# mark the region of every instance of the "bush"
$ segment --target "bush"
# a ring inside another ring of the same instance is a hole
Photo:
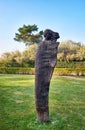
[[[0,74],[30,74],[30,75],[34,74],[34,68],[28,68],[14,67],[0,67]]]
[[[54,73],[55,75],[62,76],[85,76],[85,68],[55,68]]]
[[[58,61],[56,67],[59,68],[85,68],[85,61],[80,61],[82,62],[78,61],[80,62],[76,61],[69,61],[71,62],[61,61],[62,62]]]
[[[55,68],[54,71],[54,75],[65,76],[70,76],[68,75],[72,76],[74,75],[75,76],[85,76],[85,68]],[[7,67],[9,68],[5,67],[0,67],[0,74],[29,74],[30,75],[35,74],[35,69],[33,68],[28,68],[14,67]]]

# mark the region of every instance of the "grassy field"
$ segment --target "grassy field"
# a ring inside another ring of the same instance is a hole
[[[38,123],[36,119],[35,103],[34,98],[34,76],[24,75],[0,75],[0,111],[1,113],[0,130],[85,130],[85,77],[59,77],[53,76],[50,87],[49,103],[50,111],[50,121],[42,124]]]

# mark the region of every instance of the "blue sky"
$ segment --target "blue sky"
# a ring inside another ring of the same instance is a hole
[[[26,48],[24,44],[25,43],[19,43],[13,40],[14,37],[16,32],[17,32],[18,28],[23,26],[24,24],[29,25],[36,24],[39,28],[39,32],[40,30],[44,30],[47,28],[51,29],[55,31],[59,32],[61,38],[59,39],[60,41],[69,40],[69,39],[77,42],[77,41],[81,42],[85,44],[85,0],[0,0],[0,54],[3,54],[1,53],[6,52],[18,50],[22,51],[23,50]]]

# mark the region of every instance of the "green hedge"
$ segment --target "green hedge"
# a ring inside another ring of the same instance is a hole
[[[55,68],[54,73],[55,75],[62,76],[85,76],[85,68]]]
[[[54,75],[56,75],[63,76],[63,75],[67,76],[71,75],[78,76],[85,76],[85,68],[55,68],[54,71]],[[30,75],[35,74],[35,69],[33,68],[28,68],[14,67],[7,67],[9,68],[5,67],[0,67],[0,74],[29,74]]]
[[[57,61],[56,68],[85,68],[85,61],[68,61],[70,62],[64,61]],[[21,64],[20,64],[16,62],[9,62],[3,63],[5,62],[1,63],[0,62],[0,67],[22,67],[27,68],[25,67],[31,68],[29,67],[34,68],[35,64],[35,62],[34,61],[30,61],[28,62],[24,62]]]
[[[56,67],[59,68],[85,68],[85,61],[72,61],[68,62],[64,61],[59,62],[61,61],[57,61],[57,63]]]
[[[14,67],[0,67],[0,74],[30,74],[30,75],[34,74],[34,68],[28,68]]]

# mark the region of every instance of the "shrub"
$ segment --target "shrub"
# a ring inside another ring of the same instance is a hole
[[[85,68],[85,61],[80,61],[82,62],[78,61],[80,62],[76,61],[69,61],[71,62],[61,61],[62,62],[58,61],[56,67],[59,68]]]
[[[28,68],[14,67],[0,67],[0,74],[30,74],[30,75],[34,74],[34,68]]]
[[[54,75],[65,76],[70,76],[68,75],[73,76],[85,76],[85,68],[55,68],[54,71]],[[0,67],[0,74],[29,74],[30,75],[35,74],[35,69],[33,68],[25,68],[21,67],[23,68],[19,67],[7,67],[9,68],[5,67]]]
[[[64,76],[85,76],[85,68],[55,68],[54,73],[55,75]]]

